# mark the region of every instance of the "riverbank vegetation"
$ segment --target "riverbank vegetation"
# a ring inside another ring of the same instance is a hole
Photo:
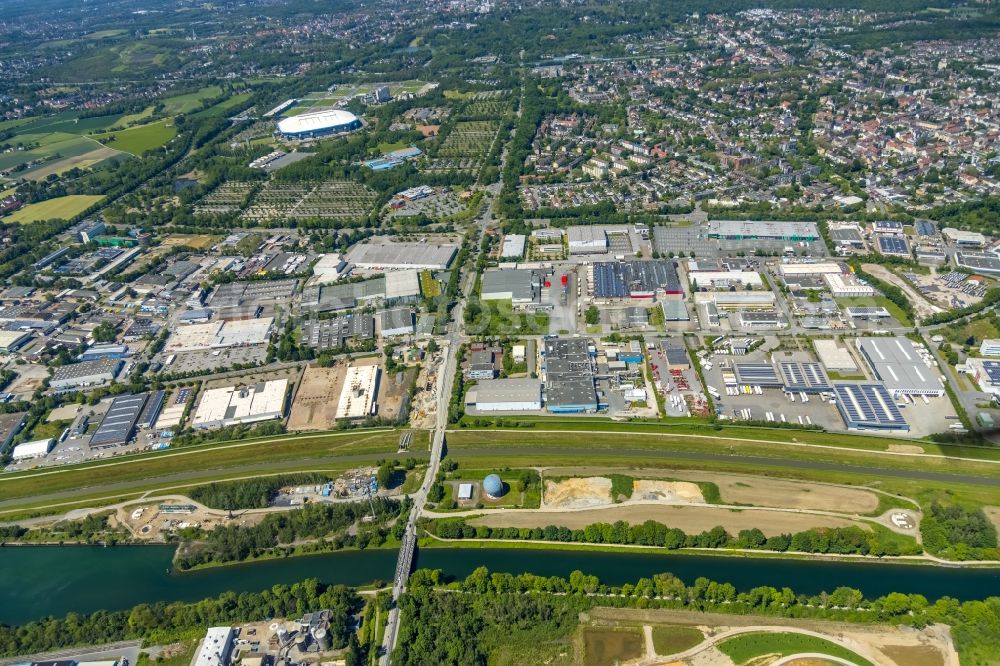
[[[413,504],[408,497],[401,501],[377,497],[370,502],[361,502],[306,505],[302,510],[267,514],[257,525],[219,526],[209,532],[191,534],[192,539],[179,547],[174,563],[180,570],[291,554],[298,547],[309,541],[308,552],[320,552],[345,548],[363,548],[381,545],[392,534],[398,539],[401,535],[389,526],[397,517],[407,514]],[[398,521],[400,531],[405,523]],[[354,532],[348,530],[356,525]]]
[[[947,559],[964,560],[993,560],[1000,559],[1000,551],[998,547],[997,529],[981,508],[964,506],[957,504],[945,505],[935,501],[931,503],[929,513],[922,519],[920,527],[924,545],[929,552]]]
[[[896,534],[883,527],[873,525],[874,530],[870,532],[858,527],[816,528],[792,534],[782,534],[768,537],[758,528],[745,529],[733,536],[720,526],[697,534],[687,534],[681,530],[650,520],[637,525],[630,525],[624,521],[591,524],[581,529],[571,529],[553,525],[531,528],[473,526],[461,519],[422,519],[419,525],[429,533],[443,539],[493,539],[551,541],[555,542],[646,546],[675,550],[683,548],[727,548],[782,552],[791,552],[848,555],[888,556],[915,555],[923,552],[914,539]]]
[[[241,593],[227,592],[217,597],[190,603],[184,602],[141,604],[127,610],[111,612],[100,611],[87,615],[72,613],[62,618],[48,618],[13,627],[0,625],[0,658],[28,654],[75,646],[103,644],[127,640],[142,640],[147,644],[164,644],[184,637],[192,632],[204,632],[205,627],[266,620],[276,617],[300,617],[305,610],[329,608],[332,612],[329,632],[333,646],[340,648],[346,647],[352,634],[353,618],[363,608],[363,602],[353,589],[342,586],[330,586],[311,579],[291,585],[277,585],[258,593]]]
[[[739,593],[732,585],[700,577],[690,587],[670,574],[660,574],[618,587],[605,586],[598,578],[575,571],[567,578],[492,573],[482,566],[462,581],[444,581],[440,571],[418,570],[412,575],[408,591],[400,601],[402,616],[398,646],[392,661],[403,666],[430,663],[446,665],[486,664],[497,653],[529,655],[522,663],[541,663],[540,656],[550,654],[553,647],[564,650],[569,636],[577,625],[579,613],[601,605],[622,608],[660,608],[788,618],[810,618],[870,624],[925,626],[931,623],[949,624],[963,666],[986,666],[1000,660],[1000,597],[962,603],[948,597],[931,604],[921,595],[892,594],[866,601],[859,590],[843,587],[816,596],[796,595],[792,589],[760,586]],[[736,644],[740,652],[753,646]]]

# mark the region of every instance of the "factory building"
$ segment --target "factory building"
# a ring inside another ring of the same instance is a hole
[[[91,347],[86,350],[79,356],[79,360],[84,361],[91,361],[109,359],[124,359],[128,354],[129,350],[126,345],[103,344],[99,344]]]
[[[588,268],[588,280],[593,287],[594,298],[601,300],[636,299],[649,299],[666,296],[682,296],[684,292],[674,262],[666,260],[642,261],[597,262]]]
[[[600,407],[596,391],[594,366],[589,341],[582,338],[545,339],[542,370],[545,378],[545,400],[548,411],[555,413],[580,413],[597,411]]]
[[[55,369],[49,381],[50,387],[57,390],[62,390],[103,384],[111,381],[115,378],[123,363],[121,359],[103,359],[105,360],[88,361],[60,366]]]
[[[489,379],[480,381],[466,394],[466,404],[481,412],[499,412],[536,411],[542,409],[542,385],[538,379],[524,378],[507,378],[503,379]]]
[[[806,241],[811,242],[819,240],[820,236],[816,224],[811,222],[755,221],[738,221],[714,220],[709,222],[709,238],[724,240],[770,240],[790,242]]]
[[[500,255],[504,259],[520,259],[524,254],[526,242],[526,236],[521,234],[506,234],[503,239]]]
[[[29,342],[32,337],[31,333],[26,331],[16,331],[0,330],[0,353],[11,353],[15,352]]]
[[[409,307],[381,311],[380,315],[381,333],[382,338],[406,336],[414,334],[415,330],[415,322],[413,312]]]
[[[357,269],[385,271],[404,269],[445,270],[451,262],[457,251],[457,247],[452,244],[435,244],[419,242],[394,242],[357,244],[350,248],[345,259]]]
[[[541,272],[527,269],[508,269],[504,270],[488,270],[483,273],[481,284],[481,300],[485,301],[498,300],[510,300],[514,307],[523,307],[540,303],[541,291],[545,281],[545,277]]]
[[[931,396],[940,396],[944,394],[943,386],[937,372],[934,368],[928,352],[920,349],[910,340],[904,337],[899,336],[888,338],[865,337],[856,339],[857,347],[875,375],[892,395],[897,397],[904,394]]]
[[[319,351],[341,348],[348,344],[374,339],[374,316],[363,314],[357,314],[347,317],[324,320],[307,320],[302,325],[302,342]]]
[[[256,383],[252,385],[239,387],[233,386],[206,390],[192,420],[192,426],[196,429],[213,429],[243,423],[250,423],[283,418],[288,387],[288,379],[283,379]]]
[[[11,455],[13,462],[36,459],[45,457],[51,451],[55,444],[55,438],[46,439],[33,441],[20,444],[14,447]]]
[[[839,383],[834,385],[834,393],[836,397],[836,405],[847,428],[853,430],[908,431],[909,427],[896,404],[885,387],[879,384],[861,383]]]
[[[696,292],[694,296],[696,305],[712,305],[719,310],[762,309],[773,309],[776,302],[775,294],[770,291],[719,291],[717,292]]]
[[[115,396],[109,408],[91,439],[90,447],[94,449],[101,449],[126,445],[131,438],[140,415],[149,397],[148,393]]]
[[[273,317],[266,317],[227,321],[218,321],[201,324],[192,324],[175,329],[165,345],[165,351],[169,353],[215,349],[239,346],[246,346],[266,343],[273,321]]]
[[[856,363],[848,348],[839,345],[836,340],[828,339],[815,339],[813,342],[814,348],[819,359],[822,364],[827,370],[836,372],[851,373],[856,372],[858,368]]]
[[[944,238],[961,248],[969,248],[976,249],[984,247],[987,243],[986,237],[980,233],[948,227],[942,229],[941,233]]]
[[[361,419],[375,414],[380,371],[379,367],[375,365],[353,366],[348,368],[336,410],[335,419]]]
[[[862,284],[851,274],[827,273],[822,276],[832,296],[836,298],[845,297],[872,297],[876,294],[874,288],[868,285]]]
[[[594,225],[592,226],[572,226],[567,229],[568,245],[570,255],[591,254],[603,254],[608,252],[608,243],[607,234],[603,227]]]

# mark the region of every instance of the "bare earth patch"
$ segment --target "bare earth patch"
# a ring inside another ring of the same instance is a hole
[[[983,510],[986,515],[994,525],[999,532],[1000,530],[1000,507],[996,506],[984,506]]]
[[[831,511],[846,513],[867,514],[874,512],[879,506],[878,494],[866,489],[819,484],[808,482],[775,478],[761,475],[737,474],[691,470],[647,469],[626,469],[614,470],[589,467],[561,467],[549,469],[547,473],[554,476],[585,476],[615,471],[648,480],[665,479],[682,479],[689,482],[713,482],[719,487],[722,503],[766,507]]]
[[[546,481],[542,504],[547,507],[558,508],[572,508],[600,506],[611,504],[611,495],[612,483],[610,479],[603,477],[570,478],[559,482]]]
[[[340,364],[330,368],[323,368],[316,366],[308,366],[302,378],[301,384],[293,402],[287,427],[288,431],[317,430],[327,430],[335,427],[335,413],[341,391],[346,374],[346,364]]]
[[[633,484],[632,500],[703,503],[705,501],[701,490],[697,484],[689,482],[681,482],[646,480],[635,480]]]
[[[924,453],[923,448],[917,445],[894,443],[888,445],[887,450],[894,453],[919,454]]]
[[[757,527],[767,536],[798,532],[814,528],[827,528],[857,526],[870,529],[865,523],[834,517],[771,511],[759,509],[732,510],[707,507],[688,507],[682,506],[625,504],[611,507],[564,511],[534,511],[495,513],[473,520],[470,524],[494,527],[543,527],[552,525],[574,529],[580,529],[595,523],[612,523],[619,520],[635,525],[651,520],[694,534],[720,526],[733,535],[741,530]]]

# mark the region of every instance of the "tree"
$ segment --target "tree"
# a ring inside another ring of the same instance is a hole
[[[600,323],[600,311],[595,305],[591,305],[585,312],[585,320],[588,325],[596,325]]]

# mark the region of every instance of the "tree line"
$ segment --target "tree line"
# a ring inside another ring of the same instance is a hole
[[[421,520],[421,526],[430,533],[445,539],[472,539],[542,540],[555,542],[649,546],[674,550],[685,548],[735,548],[773,551],[852,555],[891,556],[919,554],[921,550],[914,540],[898,538],[882,528],[868,531],[856,526],[836,528],[816,528],[792,534],[780,534],[768,537],[758,528],[744,529],[734,536],[720,526],[695,534],[688,534],[678,528],[672,528],[652,520],[636,525],[630,525],[623,520],[612,523],[595,523],[578,530],[552,525],[534,528],[472,526],[461,519]]]
[[[329,479],[325,474],[304,472],[299,473],[222,482],[216,482],[208,485],[195,487],[188,494],[191,499],[211,508],[229,510],[267,508],[276,497],[280,488],[296,485],[312,485],[326,483]]]

